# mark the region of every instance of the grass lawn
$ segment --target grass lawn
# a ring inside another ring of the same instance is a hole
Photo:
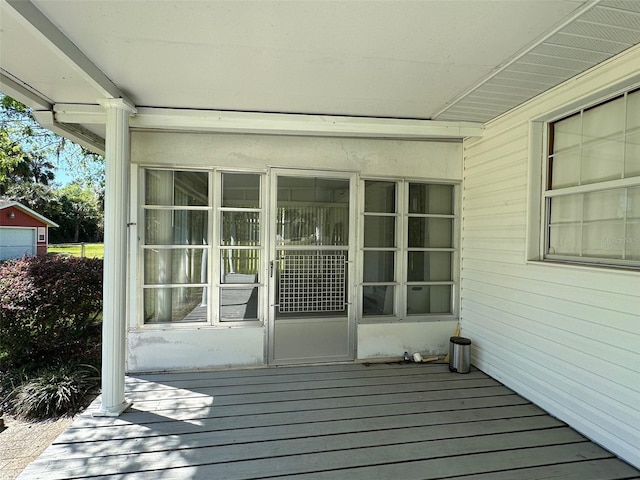
[[[98,244],[86,243],[84,246],[84,255],[82,255],[82,248],[80,244],[68,245],[48,245],[48,253],[51,254],[53,253],[61,255],[81,257],[82,256],[89,258],[104,258],[104,244],[100,243]]]

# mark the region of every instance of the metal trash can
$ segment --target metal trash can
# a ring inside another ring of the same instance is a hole
[[[449,367],[450,371],[460,373],[469,373],[470,369],[470,352],[471,340],[467,338],[455,336],[450,338],[449,353]]]

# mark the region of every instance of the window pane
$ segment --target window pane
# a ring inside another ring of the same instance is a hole
[[[627,135],[625,147],[625,178],[640,176],[640,131],[636,133]],[[640,130],[640,127],[637,128]],[[640,108],[639,104],[638,108]]]
[[[640,176],[640,90],[636,90],[628,95],[626,135],[625,170],[625,177]]]
[[[225,173],[222,177],[222,207],[231,207],[260,208],[260,175],[256,174],[237,174]]]
[[[408,220],[408,244],[409,248],[452,248],[452,235],[453,219],[445,218],[429,218],[419,217],[421,218],[410,217]]]
[[[349,223],[349,214],[347,206],[317,206],[311,205],[304,207],[282,207],[278,209],[276,221],[276,237],[278,245],[334,245],[339,246],[348,245]]]
[[[577,150],[572,151],[560,154],[556,154],[550,161],[550,165],[551,187],[552,189],[579,185],[580,177],[580,151]]]
[[[579,255],[581,251],[581,224],[583,216],[583,194],[556,197],[549,200],[550,215],[549,242],[548,253],[558,255]]]
[[[585,147],[593,141],[614,136],[621,138],[624,125],[625,100],[623,96],[619,98],[583,111],[583,128],[582,133],[584,137],[582,142]]]
[[[174,210],[145,210],[145,244],[150,245],[204,245],[208,243],[207,222],[208,212],[204,211]]]
[[[144,281],[145,285],[162,284],[207,283],[207,251],[204,249],[160,249],[148,250],[144,250]]]
[[[619,220],[610,220],[608,221],[597,221],[586,223],[583,228],[582,237],[583,248],[582,252],[583,256],[616,259],[621,259],[625,242],[624,227],[624,222]]]
[[[408,260],[407,281],[411,282],[424,281],[452,281],[451,252],[436,252],[410,251],[408,254]]]
[[[256,246],[260,244],[260,212],[222,212],[222,234],[221,245],[226,246]]]
[[[640,260],[640,219],[636,218],[636,219],[628,222],[626,230],[625,245],[625,259],[630,260]]]
[[[348,245],[349,229],[349,181],[332,179],[295,177],[278,177],[278,208],[276,218],[276,237],[279,245]]]
[[[556,154],[564,150],[580,147],[582,130],[582,124],[581,115],[577,114],[553,124],[553,153]]]
[[[395,217],[364,216],[364,247],[395,247],[395,227],[396,221]]]
[[[285,202],[324,203],[348,204],[349,200],[349,181],[341,179],[330,179],[314,177],[292,177],[280,176],[278,179],[278,202]]]
[[[550,226],[549,231],[550,238],[549,241],[548,253],[552,255],[579,255],[581,248],[581,229],[579,224],[568,224],[564,225],[554,225]]]
[[[260,250],[232,250],[222,250],[220,263],[221,271],[221,283],[257,283],[260,261]]]
[[[207,321],[208,317],[206,302],[206,289],[201,287],[175,287],[171,288],[144,289],[144,317],[145,323],[191,322],[203,322]]]
[[[395,286],[363,286],[363,315],[366,316],[393,315],[394,311],[394,296]]]
[[[627,190],[627,218],[626,235],[624,240],[625,244],[625,259],[632,260],[640,260],[640,187],[634,187]]]
[[[622,163],[624,152],[624,144],[621,137],[616,140],[603,141],[582,150],[581,184],[588,184],[597,182],[622,178]]]
[[[409,213],[428,214],[440,214],[449,215],[453,214],[453,187],[450,185],[428,184],[409,184]]]
[[[628,189],[627,196],[627,218],[630,219],[640,220],[640,187],[634,187]]]
[[[626,204],[626,193],[625,189],[616,189],[593,192],[584,194],[583,203],[584,201],[584,221],[588,222],[596,220],[621,219],[625,218]]]
[[[380,213],[396,213],[396,182],[369,181],[365,181],[365,212]]]
[[[220,289],[220,320],[224,322],[235,321],[249,321],[258,319],[258,287],[252,288],[224,288]]]
[[[551,224],[554,224],[566,222],[579,222],[582,220],[583,212],[583,197],[581,193],[576,195],[570,195],[555,197],[550,200],[550,218]]]
[[[364,282],[391,282],[395,280],[394,263],[395,253],[386,251],[364,251]]]
[[[204,206],[208,205],[208,174],[204,172],[174,171],[166,170],[149,170],[145,170],[145,202],[147,205],[186,206]]]
[[[429,314],[442,313],[451,313],[451,291],[452,289],[450,285],[443,285],[417,286],[413,285],[407,287],[407,315]]]

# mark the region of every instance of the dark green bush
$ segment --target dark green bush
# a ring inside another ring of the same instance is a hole
[[[53,257],[39,256],[8,261],[0,264],[0,355],[4,368],[20,368],[28,364],[34,369],[53,364],[60,360],[88,362],[88,357],[98,358],[100,349],[100,323],[102,308],[102,260],[98,259]]]

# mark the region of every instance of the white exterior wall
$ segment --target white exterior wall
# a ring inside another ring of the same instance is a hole
[[[543,162],[542,148],[530,148],[530,120],[551,119],[566,107],[573,108],[639,82],[640,48],[635,48],[600,67],[542,95],[512,112],[488,124],[483,138],[464,141],[461,285],[461,333],[472,340],[472,363],[635,466],[640,466],[640,272],[551,264],[533,261],[540,228],[535,220],[541,206],[535,194],[540,191],[540,176],[535,167]]]
[[[133,131],[132,136],[132,163],[147,166],[243,168],[266,172],[269,167],[351,171],[365,177],[406,178],[460,182],[462,177],[462,143],[456,142],[382,140],[342,138],[191,133]],[[266,326],[233,327],[164,325],[138,325],[136,299],[131,302],[127,348],[128,372],[258,365],[264,364],[266,356]],[[457,320],[447,321],[358,324],[356,334],[356,356],[360,358],[399,356],[403,352],[444,353],[448,350],[448,339],[456,329]],[[135,259],[132,268],[133,293],[137,287]],[[134,240],[130,248],[137,254]]]

